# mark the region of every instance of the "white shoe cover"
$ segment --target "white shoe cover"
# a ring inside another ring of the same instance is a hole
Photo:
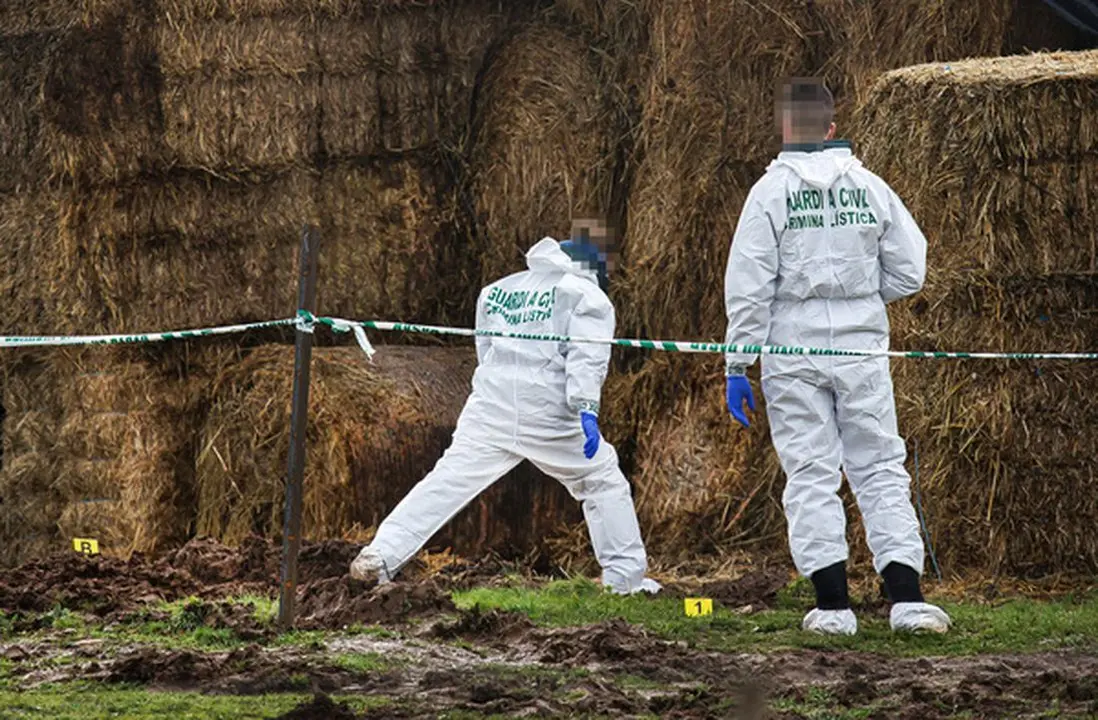
[[[951,620],[943,610],[933,605],[925,603],[895,603],[891,609],[890,618],[892,630],[898,632],[925,633],[945,633],[951,628]]]
[[[374,582],[378,585],[384,585],[391,581],[384,559],[372,552],[369,546],[365,546],[350,565],[350,574],[354,579],[365,582]]]
[[[644,578],[639,586],[631,590],[626,590],[612,586],[607,586],[612,593],[619,595],[634,595],[642,592],[654,595],[658,593],[662,590],[662,586],[656,581],[650,578]]]
[[[804,617],[802,625],[803,630],[826,635],[855,635],[857,631],[857,618],[851,609],[837,610],[822,610],[815,608]]]

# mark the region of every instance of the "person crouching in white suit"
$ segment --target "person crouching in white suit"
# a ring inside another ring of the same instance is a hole
[[[845,142],[834,141],[833,100],[827,88],[816,79],[785,80],[777,109],[783,133],[783,149],[749,193],[736,228],[725,276],[728,344],[800,346],[858,350],[887,349],[890,334],[885,304],[917,293],[925,279],[926,239],[901,201],[883,180],[862,166]],[[816,607],[804,618],[803,629],[828,634],[855,634],[858,625],[848,599],[846,565],[848,554],[844,509],[838,491],[845,471],[863,517],[868,543],[891,603],[892,630],[946,632],[951,621],[941,609],[924,602],[920,587],[925,552],[910,495],[910,479],[905,469],[906,447],[898,432],[888,357],[764,356],[762,383],[772,438],[787,480],[783,498],[792,557],[799,573],[811,579],[816,591]],[[742,425],[748,425],[743,403],[754,410],[754,398],[744,371],[757,356],[728,354],[726,396],[730,412]]]
[[[351,564],[351,576],[369,582],[387,583],[452,517],[524,459],[563,484],[581,504],[594,552],[602,570],[602,583],[614,593],[659,592],[659,584],[646,577],[647,560],[628,482],[620,470],[615,448],[601,437],[598,425],[601,389],[608,371],[612,347],[602,344],[537,341],[478,336],[476,342],[478,365],[473,378],[472,391],[459,418],[451,445],[430,473],[411,490],[381,524],[375,536]],[[615,310],[604,290],[607,277],[605,245],[611,235],[603,220],[574,219],[571,240],[562,243],[546,236],[527,252],[527,269],[484,287],[477,301],[476,326],[478,330],[610,339],[615,333]]]

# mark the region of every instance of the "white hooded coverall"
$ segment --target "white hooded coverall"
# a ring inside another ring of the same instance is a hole
[[[383,522],[365,552],[383,559],[388,574],[395,574],[426,542],[467,504],[525,459],[562,483],[581,504],[595,555],[603,570],[602,583],[618,592],[629,593],[655,587],[645,577],[647,562],[628,482],[620,470],[615,449],[603,438],[593,459],[584,457],[585,438],[580,421],[580,411],[598,413],[602,385],[607,375],[611,349],[609,345],[476,337],[478,365],[473,378],[473,390],[459,418],[451,445],[430,473],[410,491]],[[598,287],[595,272],[572,260],[554,239],[546,237],[527,252],[528,270],[506,277],[484,288],[478,297],[476,329],[611,339],[615,329],[615,311],[607,295]]]
[[[890,336],[885,304],[918,292],[925,278],[926,240],[906,208],[885,182],[862,166],[846,147],[816,151],[781,152],[749,193],[735,233],[725,278],[728,343],[847,349],[887,349]],[[894,561],[923,572],[924,549],[910,495],[910,479],[905,469],[906,447],[898,432],[888,358],[765,355],[762,367],[762,385],[772,437],[787,481],[783,497],[792,557],[799,572],[805,576],[847,559],[845,513],[838,492],[844,471],[858,502],[877,573]],[[729,373],[752,364],[757,356],[728,354]]]

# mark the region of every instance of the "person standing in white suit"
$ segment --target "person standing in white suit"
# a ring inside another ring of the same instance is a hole
[[[581,502],[593,549],[602,570],[602,584],[615,593],[659,592],[659,584],[646,577],[647,561],[628,481],[619,469],[616,449],[601,436],[598,423],[602,385],[607,375],[612,347],[602,344],[537,341],[478,336],[475,343],[478,361],[471,393],[458,421],[451,445],[430,473],[414,487],[381,524],[376,535],[352,563],[351,576],[365,581],[386,583],[462,508],[525,459],[562,483]],[[608,228],[602,220],[575,219],[572,239],[561,243],[547,236],[527,252],[528,269],[495,282],[481,290],[477,304],[476,329],[481,330],[609,339],[615,335],[615,311],[606,293]]]
[[[832,95],[818,79],[785,80],[777,108],[783,136],[783,149],[748,195],[734,235],[725,280],[728,344],[887,350],[890,336],[885,304],[918,293],[925,279],[926,239],[904,205],[884,181],[861,165],[846,143],[834,140]],[[904,441],[899,437],[888,358],[766,355],[762,364],[762,383],[771,433],[787,481],[783,496],[791,553],[798,571],[813,581],[817,604],[804,618],[803,629],[829,634],[856,634],[858,624],[848,599],[846,567],[848,556],[845,513],[838,491],[845,471],[863,517],[868,543],[892,604],[891,627],[898,631],[947,632],[951,621],[941,609],[925,602],[920,587],[925,551],[911,499]],[[726,359],[726,398],[730,412],[744,427],[749,424],[743,405],[754,410],[754,398],[745,371],[758,356],[729,354]]]

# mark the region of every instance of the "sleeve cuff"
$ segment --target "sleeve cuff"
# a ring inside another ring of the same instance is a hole
[[[600,404],[598,401],[583,400],[575,402],[574,407],[577,413],[589,413],[598,416],[600,409]]]
[[[747,366],[738,362],[728,361],[726,364],[726,376],[741,376],[746,374]]]

